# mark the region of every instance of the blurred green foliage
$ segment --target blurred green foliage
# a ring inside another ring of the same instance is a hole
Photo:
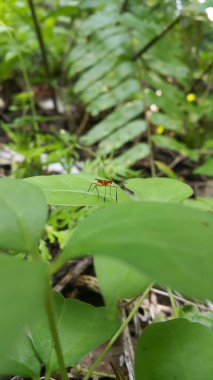
[[[66,151],[68,156],[74,158],[68,166],[66,159],[65,171],[69,171],[78,159],[76,149],[80,147],[83,154],[83,170],[89,172],[96,167],[97,174],[102,172],[100,161],[106,163],[105,176],[115,178],[132,177],[131,166],[138,162],[145,162],[146,170],[151,147],[147,140],[147,128],[151,129],[156,169],[175,177],[156,156],[163,150],[174,152],[193,161],[211,155],[213,134],[212,125],[212,58],[211,39],[213,26],[206,13],[209,2],[202,3],[191,1],[178,2],[123,0],[117,1],[75,0],[33,1],[47,54],[51,77],[47,79],[42,55],[28,1],[0,0],[1,19],[0,24],[0,80],[2,84],[2,95],[4,100],[4,85],[8,80],[12,80],[14,97],[9,100],[9,119],[3,127],[13,144],[16,151],[23,152],[17,137],[11,136],[10,128],[20,120],[21,124],[15,132],[18,135],[23,134],[22,139],[27,149],[36,150],[42,147],[42,151],[53,156],[55,151]],[[62,108],[58,120],[51,120],[48,130],[54,129],[53,137],[36,136],[35,122],[41,130],[46,111],[39,108],[39,85],[49,84],[55,88],[59,104]],[[31,152],[30,158],[26,157],[25,163],[28,168],[19,172],[18,177],[39,174],[43,167],[38,156],[36,165],[33,157],[37,154]],[[72,149],[66,150],[66,144],[60,139],[59,124],[70,133],[81,137],[73,144],[75,137],[68,138],[67,142],[71,141]],[[36,144],[30,144],[25,128],[30,123],[32,132],[31,139],[38,140]],[[62,153],[53,158],[60,163],[64,160]],[[50,140],[60,140],[62,144],[51,145]],[[85,161],[85,153],[89,160]],[[95,145],[95,160],[93,154]]]

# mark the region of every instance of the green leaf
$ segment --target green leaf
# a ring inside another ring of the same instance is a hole
[[[49,18],[54,17],[54,18],[57,17],[63,16],[72,17],[76,15],[78,10],[79,5],[78,2],[74,2],[71,4],[66,6],[62,6],[57,9],[50,12],[41,20],[43,21]]]
[[[135,297],[145,289],[151,282],[150,280],[143,275],[140,271],[123,261],[110,257],[101,256],[97,256],[95,259],[95,268],[96,272],[99,282],[101,290],[107,306],[110,307],[111,313],[118,313],[117,303],[121,300],[127,298],[131,298]]]
[[[98,182],[92,177],[87,175],[77,174],[69,175],[36,176],[28,178],[25,180],[36,185],[44,192],[46,198],[48,203],[53,205],[74,206],[99,206],[101,207],[108,203],[112,203],[116,204],[116,192],[115,188],[112,188],[112,197],[110,197],[110,190],[107,186],[106,191],[106,200],[104,203],[105,187],[98,187],[99,197],[96,189],[92,186],[89,192],[88,191],[91,184]],[[113,186],[117,187],[118,202],[123,202],[131,199],[117,186],[113,182]]]
[[[130,120],[139,115],[143,110],[142,102],[138,101],[133,101],[135,102],[130,102],[123,105],[119,107],[102,121],[94,126],[87,134],[82,137],[81,142],[87,145],[93,144],[97,142],[105,137],[126,123]]]
[[[134,72],[134,66],[129,62],[123,62],[118,65],[111,71],[107,75],[103,77],[98,81],[93,84],[92,89],[90,87],[86,89],[82,94],[81,98],[85,103],[89,103],[102,94],[109,92],[111,88],[117,86],[122,80],[127,78],[133,76]],[[97,62],[101,53],[107,54],[103,46],[99,54],[96,50],[90,54],[89,53],[86,62],[85,59],[85,55],[80,62],[78,61],[76,62],[74,68],[72,65],[72,71],[77,69],[80,71],[80,68],[84,67],[94,60],[93,64]],[[75,68],[76,65],[76,69]]]
[[[178,177],[174,171],[174,170],[171,169],[169,165],[168,165],[164,162],[156,160],[155,159],[155,164],[160,171],[164,174],[166,174],[168,178],[174,179],[178,179]]]
[[[112,166],[116,168],[121,171],[121,170],[129,167],[135,163],[136,162],[145,158],[150,155],[150,150],[148,144],[144,143],[140,143],[136,145],[135,145],[113,160],[112,161]]]
[[[177,203],[191,196],[193,192],[192,188],[188,185],[180,181],[174,179],[162,178],[146,178],[148,179],[134,178],[136,179],[131,179],[127,181],[125,186],[134,193],[136,199],[140,201],[157,202],[173,202]]]
[[[206,327],[199,324],[190,322],[184,319],[178,319],[174,320],[152,324],[146,328],[140,337],[137,347],[135,365],[136,380],[166,380],[177,379],[175,380],[191,379],[195,380],[206,379],[211,379],[213,371],[212,351],[213,341],[213,332]]]
[[[72,236],[68,241],[62,254],[57,262],[58,266],[70,259],[85,254],[102,255],[116,258],[127,262],[158,283],[169,286],[182,292],[196,297],[213,299],[213,288],[212,283],[213,269],[213,219],[211,215],[202,211],[176,204],[129,202],[115,207],[108,207],[94,213],[84,220],[75,230]]]
[[[158,146],[162,148],[165,148],[170,149],[176,151],[182,155],[190,158],[191,160],[196,161],[198,160],[199,156],[199,154],[195,151],[188,148],[187,147],[186,145],[180,142],[173,138],[170,138],[166,136],[161,136],[153,135],[152,138],[153,142]]]
[[[129,100],[137,94],[139,94],[141,90],[140,86],[137,80],[133,79],[128,79],[124,81],[123,81],[106,93],[98,97],[87,107],[88,111],[95,115],[116,105],[125,101]]]
[[[74,365],[83,357],[94,348],[108,340],[109,340],[119,327],[118,321],[109,317],[108,310],[104,307],[95,307],[75,299],[66,299],[62,296],[56,293],[54,293],[54,300],[57,326],[65,362],[66,366]],[[58,368],[58,364],[49,329],[46,314],[45,312],[41,312],[40,317],[37,318],[31,330],[32,332],[32,339],[35,350],[47,367],[50,367],[51,371],[56,371]]]
[[[20,252],[29,254],[37,250],[40,239],[42,235],[47,217],[47,206],[44,195],[38,187],[26,182],[19,180],[5,179],[1,179],[0,186],[0,250],[5,251]]]
[[[181,120],[176,119],[178,120],[173,119],[167,115],[166,115],[162,113],[152,113],[150,118],[152,123],[156,125],[161,125],[166,129],[178,132],[179,133],[183,133],[184,131],[182,125]]]
[[[202,165],[196,168],[194,171],[195,174],[199,174],[208,176],[213,177],[213,158],[211,158]]]
[[[199,197],[195,199],[188,199],[184,201],[183,202],[184,205],[195,208],[207,211],[212,211],[213,213],[213,198],[207,198]]]
[[[185,318],[193,322],[196,322],[207,327],[213,331],[213,313],[212,311],[204,312],[205,311],[200,312],[194,305],[185,305],[182,307],[180,307],[176,310],[178,310],[178,314],[179,318]]]
[[[108,55],[108,60],[104,59],[98,62],[94,67],[90,68],[85,72],[82,75],[78,81],[75,86],[75,92],[78,93],[84,91],[87,87],[92,85],[95,81],[99,80],[100,78],[108,73],[116,66],[117,62],[117,56],[115,56],[112,52],[111,55]]]
[[[97,12],[86,20],[82,25],[84,29],[84,33],[87,35],[88,35],[101,28],[107,27],[118,22],[119,20],[120,15],[118,12],[107,10],[104,11],[106,12]]]
[[[46,270],[44,263],[31,263],[17,259],[17,258],[1,254],[0,257],[0,319],[0,354],[1,358],[0,365],[0,370],[7,368],[7,363],[6,355],[13,354],[13,347],[15,343],[19,341],[20,332],[24,326],[35,318],[36,319],[38,311],[43,305]],[[9,367],[7,373],[11,372]],[[15,375],[18,373],[11,373]]]
[[[38,379],[40,376],[41,367],[41,363],[35,353],[31,340],[27,335],[28,334],[23,333],[17,340],[14,344],[12,349],[10,355],[8,355],[8,359],[5,359],[4,365],[0,364],[0,373],[6,375],[17,375],[25,377],[34,379]]]
[[[143,133],[146,129],[146,124],[144,121],[140,120],[136,120],[132,122],[117,130],[108,137],[103,140],[102,141],[99,145],[99,151],[103,154],[108,154],[123,146],[127,142],[132,140]]]

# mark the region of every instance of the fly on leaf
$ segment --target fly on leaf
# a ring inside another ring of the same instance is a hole
[[[112,196],[112,188],[116,189],[115,190],[115,198],[116,202],[118,201],[117,192],[117,186],[113,185],[113,184],[112,180],[106,179],[95,179],[96,182],[92,182],[89,187],[89,188],[86,193],[87,193],[91,190],[97,189],[96,190],[99,198],[100,194],[98,190],[98,187],[104,187],[105,191],[104,192],[104,203],[106,200],[107,192],[107,188],[109,188],[110,197],[113,199]]]

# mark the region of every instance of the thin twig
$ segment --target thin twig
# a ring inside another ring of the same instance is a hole
[[[55,112],[58,112],[57,105],[56,97],[54,89],[51,84],[51,73],[49,64],[48,59],[47,52],[43,37],[42,32],[37,16],[34,3],[33,0],[28,0],[28,3],[31,11],[32,17],[34,24],[37,37],[41,52],[46,74],[50,88],[53,102],[54,104]]]
[[[171,289],[168,287],[167,289],[170,300],[171,306],[172,306],[173,314],[175,318],[178,318],[178,314],[177,307],[176,305],[174,296]]]
[[[87,112],[85,112],[81,122],[80,125],[76,131],[76,133],[77,135],[81,135],[85,128],[88,122],[89,118],[89,113]]]
[[[116,379],[116,376],[113,374],[105,372],[99,371],[94,371],[93,374],[94,375],[102,377],[113,378],[111,379]],[[83,373],[84,373],[84,374],[88,372],[88,369],[85,369],[79,366],[77,366],[76,369],[80,374]],[[68,378],[71,378],[72,376],[72,374],[68,373]],[[75,376],[74,377],[75,379]]]
[[[197,304],[196,302],[190,301],[180,296],[173,294],[173,297],[177,300],[186,304],[191,305],[197,306],[199,308],[204,310],[205,311],[213,311],[210,308],[201,304]],[[162,295],[169,298],[169,294],[165,291],[164,291],[154,288],[153,287],[151,291],[157,294]]]
[[[131,337],[128,325],[127,325],[123,332],[122,336],[123,342],[124,353],[127,370],[128,370],[129,380],[133,380],[135,379],[134,374],[134,352]],[[121,303],[120,308],[120,313],[122,324],[125,322],[126,318],[126,313],[125,308]]]
[[[73,270],[73,268],[71,268],[65,276],[55,285],[53,289],[57,292],[61,292],[66,286],[70,281],[74,282],[79,276],[92,262],[92,258],[90,257],[86,257],[78,262]]]
[[[144,107],[145,117],[147,129],[147,141],[149,146],[150,152],[150,160],[151,176],[154,177],[156,176],[155,166],[154,157],[153,145],[152,138],[151,130],[150,115],[150,110],[147,109],[146,99],[145,95],[145,91],[143,91],[144,95]]]

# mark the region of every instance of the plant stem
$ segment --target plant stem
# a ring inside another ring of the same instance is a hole
[[[150,154],[149,152],[149,156],[150,166],[151,176],[154,177],[156,176],[155,164],[154,155],[154,148],[152,140],[152,133],[150,119],[150,110],[147,103],[146,91],[145,86],[145,82],[144,84],[143,79],[141,76],[142,71],[143,73],[142,66],[142,61],[137,61],[138,70],[138,74],[141,86],[142,93],[143,99],[143,105],[145,118],[147,130],[147,140],[149,148]]]
[[[47,369],[45,367],[45,376],[44,380],[50,380],[51,376],[51,371],[49,366]]]
[[[27,91],[30,97],[30,105],[31,111],[33,118],[33,124],[34,132],[38,132],[39,128],[37,123],[36,120],[36,109],[34,101],[32,88],[30,82],[30,80],[28,74],[22,54],[15,36],[13,32],[14,31],[8,31],[8,34],[11,40],[14,44],[15,45],[18,56],[18,58],[20,63],[20,67],[23,74],[23,76]]]
[[[170,301],[172,308],[174,317],[177,318],[178,318],[178,313],[177,308],[173,294],[171,288],[168,287],[167,290],[169,295]]]
[[[97,371],[93,371],[93,375],[98,376],[109,378],[116,379],[116,376],[113,374],[111,374],[103,372]],[[84,372],[82,373],[86,373],[89,371],[83,368],[76,369],[79,370],[79,373]]]
[[[40,261],[41,259],[41,257],[37,248],[36,247],[33,251],[32,249],[31,255],[32,261]]]
[[[46,298],[46,310],[49,323],[49,325],[56,354],[58,361],[59,368],[61,376],[61,380],[67,380],[67,373],[64,361],[58,332],[55,318],[53,302],[52,295],[52,290],[50,286],[50,276],[47,277]]]
[[[34,3],[33,0],[28,0],[28,3],[30,8],[33,21],[35,28],[36,33],[40,49],[46,74],[51,91],[52,99],[54,104],[55,112],[57,112],[57,106],[56,97],[54,89],[51,84],[51,73],[49,64],[48,59],[47,52],[43,37],[42,32],[37,16]]]
[[[123,13],[127,11],[128,5],[129,0],[123,0],[123,2],[120,13]]]
[[[150,41],[140,50],[133,56],[133,61],[137,60],[139,58],[148,50],[156,43],[166,34],[178,23],[181,17],[181,15],[180,15],[170,23],[163,31],[158,34]]]
[[[92,365],[88,371],[88,372],[86,375],[83,380],[89,380],[89,379],[93,372],[112,346],[122,333],[137,311],[141,305],[144,300],[151,289],[153,285],[152,283],[144,292],[143,294],[133,308],[129,315],[125,321],[109,342],[101,353]]]

